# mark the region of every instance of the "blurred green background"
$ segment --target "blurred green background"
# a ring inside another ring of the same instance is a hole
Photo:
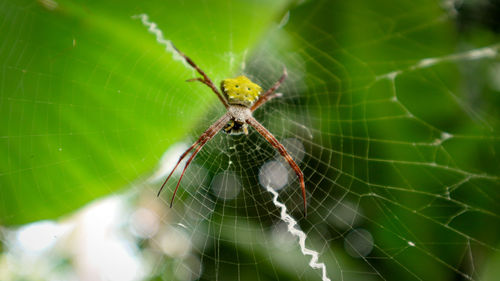
[[[284,96],[254,114],[298,158],[306,179],[309,217],[303,218],[297,182],[292,173],[280,196],[308,238],[306,245],[318,252],[331,280],[498,280],[500,276],[500,134],[500,39],[500,3],[496,1],[373,1],[365,0],[343,1],[135,1],[1,0],[0,5],[0,185],[0,280],[321,280],[321,271],[309,267],[293,236],[289,236],[269,193],[262,188],[262,169],[276,154],[254,131],[247,137],[218,136],[206,146],[187,172],[173,210],[166,204],[177,179],[173,180],[160,200],[155,195],[174,149],[183,152],[179,142],[191,142],[224,112],[216,97],[203,85],[184,81],[197,75],[165,49],[134,15],[147,14],[169,40],[190,57],[218,84],[222,79],[244,73],[266,88],[273,84],[285,64],[291,75],[280,89]],[[234,198],[223,198],[212,190],[219,174],[225,188],[243,190]]]

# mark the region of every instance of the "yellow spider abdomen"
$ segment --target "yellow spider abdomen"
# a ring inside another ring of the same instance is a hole
[[[249,79],[245,76],[239,76],[232,79],[226,79],[222,81],[221,86],[222,91],[226,97],[229,104],[235,104],[247,106],[251,106],[257,99],[262,89],[260,86],[254,83]]]

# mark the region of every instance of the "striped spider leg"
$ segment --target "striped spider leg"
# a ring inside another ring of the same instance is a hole
[[[217,96],[226,109],[230,106],[228,104],[227,102],[223,97],[211,80],[205,73],[205,72],[200,69],[193,61],[176,47],[172,44],[173,48],[177,51],[177,53],[183,57],[187,63],[191,65],[203,78],[196,78],[188,79],[187,82],[197,81],[201,82],[209,87]]]
[[[171,199],[170,208],[172,207],[174,199],[182,178],[187,168],[196,155],[208,141],[214,137],[227,123],[230,119],[230,115],[226,113],[218,120],[207,129],[193,145],[186,150],[180,157],[178,161],[162,185],[157,195],[159,196],[165,185],[168,181],[180,163],[187,155],[193,148],[197,147],[192,154],[188,159],[180,177],[177,184]]]
[[[300,182],[300,185],[302,193],[304,209],[304,216],[307,216],[306,196],[305,186],[303,174],[301,170],[295,162],[282,144],[261,124],[254,118],[250,117],[246,122],[254,128],[282,155],[294,171],[298,177]]]

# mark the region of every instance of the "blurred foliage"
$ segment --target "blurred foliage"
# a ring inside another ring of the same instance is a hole
[[[262,32],[283,8],[283,1],[274,1],[262,9],[261,3],[242,1],[231,3],[224,1],[211,1],[207,3],[176,1],[149,1],[139,6],[136,1],[26,1],[8,1],[2,1],[0,13],[2,21],[0,61],[2,66],[2,101],[0,105],[2,116],[0,147],[2,152],[0,183],[3,187],[0,206],[0,224],[19,224],[40,219],[56,217],[75,209],[89,201],[119,189],[150,173],[167,147],[182,138],[215,99],[209,90],[195,83],[184,83],[194,75],[168,53],[133,15],[147,13],[162,29],[166,37],[188,54],[198,54],[193,58],[216,81],[233,74],[226,57],[233,56],[237,65],[243,51],[255,44]],[[250,21],[253,28],[247,29]],[[179,107],[184,111],[178,115]],[[210,28],[203,28],[209,22]]]
[[[0,223],[15,224],[62,215],[97,197],[110,193],[146,175],[152,170],[166,148],[186,135],[198,122],[216,99],[206,88],[183,82],[194,75],[165,51],[132,15],[146,12],[160,26],[166,36],[191,57],[216,81],[231,75],[245,50],[263,50],[283,55],[295,51],[304,60],[306,72],[297,116],[307,111],[319,132],[314,141],[320,144],[306,147],[309,157],[304,172],[307,176],[312,213],[299,224],[310,236],[327,239],[311,242],[323,249],[322,258],[328,265],[341,268],[332,272],[335,280],[350,280],[345,272],[371,272],[392,280],[449,280],[481,279],[484,262],[495,254],[483,280],[494,280],[500,233],[499,157],[499,89],[494,87],[489,76],[491,69],[499,64],[498,55],[476,59],[449,59],[428,67],[413,67],[426,59],[447,57],[487,46],[498,52],[498,16],[495,1],[486,5],[467,2],[460,7],[441,5],[435,1],[387,1],[354,0],[350,1],[308,1],[298,4],[270,1],[150,2],[140,5],[136,2],[60,1],[55,9],[48,9],[47,1],[3,1],[2,8],[1,89],[2,139]],[[315,275],[306,270],[306,258],[256,244],[266,239],[259,228],[273,224],[276,217],[260,215],[258,207],[274,208],[270,203],[265,206],[255,204],[253,210],[244,209],[241,215],[260,219],[256,225],[232,220],[236,214],[229,211],[222,212],[227,218],[215,215],[212,222],[221,228],[206,230],[207,239],[222,238],[215,247],[204,249],[204,280],[228,280],[237,274],[250,280],[295,279],[314,279]],[[358,203],[367,215],[365,228],[369,228],[377,244],[371,255],[378,258],[354,259],[341,253],[343,232],[325,223],[333,205],[346,198]],[[289,7],[289,20],[280,32],[286,33],[290,42],[280,45],[282,37],[266,30],[286,13]],[[251,54],[249,61],[259,60],[259,51]],[[231,54],[238,61],[228,66]],[[238,267],[233,266],[234,256],[238,257]],[[298,277],[293,272],[308,272]],[[249,66],[256,72],[260,65]],[[417,246],[408,248],[409,241]]]

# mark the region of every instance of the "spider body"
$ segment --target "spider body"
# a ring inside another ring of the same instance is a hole
[[[229,104],[228,110],[227,114],[231,117],[230,121],[224,126],[223,131],[231,135],[236,135],[243,134],[248,135],[248,125],[245,121],[252,117],[252,113],[249,107],[237,104]]]
[[[275,93],[275,91],[285,79],[287,76],[286,68],[283,69],[283,73],[279,80],[269,89],[263,94],[261,94],[262,88],[253,82],[245,76],[239,76],[235,78],[224,79],[220,84],[221,93],[210,79],[192,60],[174,46],[174,48],[203,78],[194,78],[186,81],[198,81],[208,86],[214,92],[225,107],[227,112],[206,130],[193,145],[186,150],[181,156],[174,168],[165,180],[158,193],[159,196],[164,187],[182,160],[192,151],[191,155],[188,159],[174,191],[170,204],[171,208],[181,180],[187,168],[201,148],[221,130],[230,135],[248,134],[248,124],[260,133],[285,159],[298,176],[302,193],[304,208],[304,213],[306,213],[306,197],[303,173],[281,143],[261,124],[251,114],[266,102],[276,97],[280,97],[281,93]]]

